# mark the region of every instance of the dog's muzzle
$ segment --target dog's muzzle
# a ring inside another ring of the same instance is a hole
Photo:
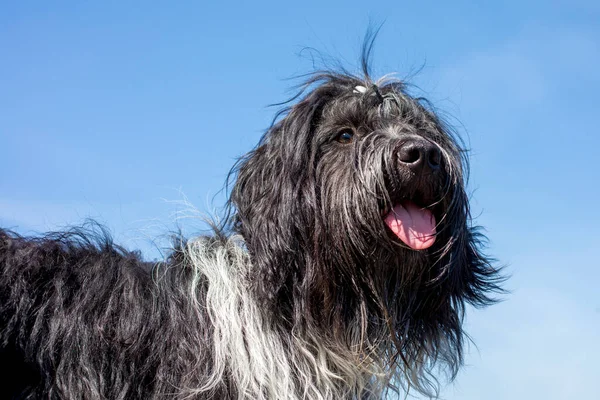
[[[413,250],[423,250],[432,246],[436,238],[436,219],[432,211],[424,207],[427,204],[416,204],[417,199],[405,198],[398,200],[384,217],[384,222],[396,237]],[[440,171],[442,158],[441,151],[437,145],[421,137],[411,136],[402,142],[396,151],[397,163],[397,168],[410,172],[410,179],[413,186],[417,185],[425,179],[430,179]]]

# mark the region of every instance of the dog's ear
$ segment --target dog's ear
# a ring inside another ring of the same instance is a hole
[[[313,136],[328,96],[317,95],[313,92],[287,111],[285,117],[271,127],[256,148],[240,160],[234,171],[237,176],[230,199],[234,214],[233,219],[234,227],[244,238],[253,263],[250,278],[259,296],[268,301],[280,295],[285,286],[289,290],[303,272],[303,256],[312,252],[305,248],[314,234],[316,213],[315,175],[315,158],[317,150]],[[313,208],[315,212],[306,212]]]

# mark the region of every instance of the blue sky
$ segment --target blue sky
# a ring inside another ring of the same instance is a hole
[[[385,22],[377,41],[373,63],[375,75],[395,72],[404,77],[420,71],[411,81],[446,114],[468,142],[472,152],[470,187],[474,214],[491,239],[489,252],[508,266],[510,293],[501,304],[482,311],[468,310],[467,328],[478,347],[471,346],[463,369],[456,382],[444,388],[443,399],[600,399],[600,312],[599,211],[600,184],[598,111],[600,104],[600,2],[572,1],[445,2],[257,2],[16,2],[0,6],[0,225],[26,233],[60,228],[92,217],[106,224],[119,242],[144,251],[148,258],[160,256],[151,240],[178,224],[190,233],[203,229],[198,214],[218,212],[224,198],[220,191],[232,162],[255,144],[276,110],[265,106],[289,97],[290,77],[310,71],[313,65],[303,48],[313,47],[343,61],[350,69],[355,67],[362,38],[370,21]]]

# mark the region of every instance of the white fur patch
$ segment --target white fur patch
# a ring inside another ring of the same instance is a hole
[[[208,245],[203,239],[189,242],[187,252],[194,270],[195,278],[188,289],[199,310],[205,307],[214,326],[213,344],[214,368],[201,387],[189,389],[193,394],[209,393],[219,385],[228,374],[239,394],[238,398],[295,400],[306,399],[331,400],[345,398],[358,398],[376,396],[382,387],[375,382],[384,376],[380,368],[373,366],[368,367],[354,359],[350,359],[329,348],[319,338],[285,334],[275,331],[263,319],[263,313],[253,299],[242,279],[251,266],[241,238],[233,237],[225,244]],[[207,279],[209,283],[205,300],[197,297],[196,286],[201,279]]]

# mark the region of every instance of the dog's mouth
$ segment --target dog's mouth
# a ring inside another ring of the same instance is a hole
[[[385,223],[394,235],[413,250],[423,250],[429,248],[434,244],[436,237],[436,219],[431,210],[420,206],[410,200],[404,200],[397,203],[388,211],[386,210],[383,217]]]
[[[424,250],[429,248],[436,242],[437,224],[443,217],[444,212],[442,203],[439,199],[439,195],[435,194],[433,190],[429,190],[422,188],[396,187],[391,190],[389,199],[386,203],[381,205],[381,214],[383,221],[393,235],[408,247],[414,250]]]
[[[445,186],[442,181],[445,177],[439,173],[426,175],[411,176],[407,179],[401,174],[397,176],[385,175],[385,189],[387,193],[379,199],[379,207],[382,220],[387,227],[388,233],[413,250],[420,251],[432,247],[436,241],[438,226],[446,214],[446,205],[443,200],[447,193]]]

